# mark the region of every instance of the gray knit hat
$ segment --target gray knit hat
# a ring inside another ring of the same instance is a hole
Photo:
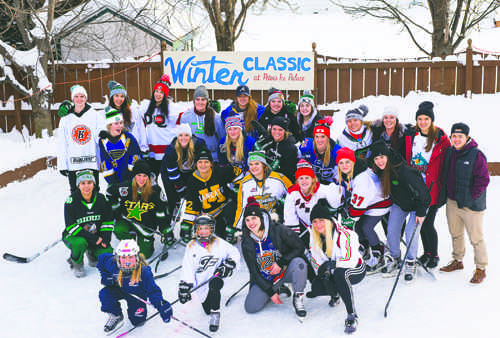
[[[78,171],[76,174],[76,186],[78,187],[81,182],[84,181],[91,181],[95,184],[94,185],[96,184],[95,178],[92,172],[87,170],[81,170],[83,171]]]
[[[368,107],[364,105],[361,105],[357,108],[355,108],[348,111],[345,116],[345,122],[347,123],[348,120],[353,119],[357,119],[363,121],[365,116],[368,114]]]
[[[193,100],[199,97],[200,97],[204,98],[208,100],[209,99],[208,92],[207,88],[203,85],[199,85],[195,90],[193,96]]]
[[[304,90],[303,94],[300,98],[297,105],[300,111],[300,107],[301,103],[307,103],[311,105],[312,109],[311,111],[313,111],[316,109],[314,103],[314,96],[311,92],[310,90]]]

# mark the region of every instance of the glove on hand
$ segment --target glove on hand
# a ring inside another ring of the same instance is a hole
[[[161,306],[158,310],[162,319],[165,323],[169,323],[173,314],[173,311],[171,305],[168,301],[164,300],[163,299],[163,303]]]
[[[182,222],[181,225],[180,236],[182,240],[184,243],[188,243],[192,238],[192,232],[191,234],[192,225],[189,224],[185,222]]]
[[[217,269],[216,272],[218,272],[220,277],[224,278],[229,277],[233,274],[232,273],[236,266],[236,262],[230,258],[224,260],[221,264]]]
[[[67,100],[66,100],[62,102],[58,110],[58,116],[62,118],[63,117],[68,115],[68,113],[72,106],[72,102]]]
[[[171,245],[175,242],[175,240],[172,229],[166,229],[162,234],[161,239],[160,239],[162,244]]]
[[[226,226],[226,241],[230,243],[231,244],[235,244],[236,242],[236,238],[235,234],[237,229],[231,226]]]
[[[191,300],[191,290],[193,286],[193,284],[184,282],[185,281],[181,281],[179,284],[179,288],[178,293],[179,300],[181,304],[184,304]]]

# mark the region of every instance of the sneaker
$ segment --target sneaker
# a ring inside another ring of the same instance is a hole
[[[436,268],[438,266],[439,262],[440,261],[439,256],[430,256],[430,257],[426,265],[427,268],[432,269]]]
[[[220,311],[218,310],[211,310],[209,325],[209,328],[210,332],[215,332],[219,329],[220,323]]]
[[[404,277],[405,281],[410,282],[414,280],[416,271],[417,265],[415,260],[410,260],[412,261],[407,261],[405,267],[405,272]]]
[[[278,289],[278,292],[276,292],[280,295],[284,294],[288,297],[290,297],[292,294],[289,288],[285,285],[281,285]]]
[[[88,251],[86,251],[86,253],[88,264],[91,267],[96,267],[98,262],[98,260],[93,254]]]
[[[86,275],[84,268],[83,262],[79,264],[75,263],[71,257],[70,256],[67,260],[68,264],[69,263],[71,270],[73,270],[75,277],[80,278],[85,277]]]
[[[470,281],[471,284],[481,284],[486,276],[485,269],[481,269],[477,268],[476,269],[472,278]]]
[[[124,317],[122,313],[121,313],[117,316],[113,314],[109,314],[109,318],[104,327],[104,332],[108,335],[112,333],[122,326],[124,322]]]
[[[463,262],[458,260],[453,259],[448,265],[447,265],[440,268],[440,271],[445,272],[450,272],[458,270],[462,270],[464,269]]]
[[[296,313],[298,317],[305,317],[307,314],[303,303],[304,293],[302,292],[295,292],[293,296],[293,305],[295,312]]]
[[[328,304],[330,307],[334,307],[339,304],[340,304],[340,298],[337,294],[336,296],[331,296],[330,300]]]
[[[358,318],[356,314],[354,313],[350,313],[352,314],[348,314],[347,318],[345,321],[345,328],[344,332],[347,334],[351,334],[355,332],[357,328],[358,322]]]

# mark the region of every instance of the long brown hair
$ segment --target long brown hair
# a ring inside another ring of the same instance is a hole
[[[434,143],[437,137],[439,130],[439,129],[435,127],[432,121],[431,122],[427,135],[427,143],[425,149],[426,152],[429,152],[431,150]],[[416,130],[421,133],[422,133],[417,123],[416,128]]]
[[[257,120],[257,112],[258,104],[253,99],[251,95],[250,95],[246,110],[244,114],[245,126],[245,131],[248,133],[253,131],[254,129],[253,125],[251,123],[252,120]]]
[[[400,145],[404,138],[399,136],[403,134],[403,132],[402,127],[400,123],[398,118],[396,118],[396,120],[394,130],[390,137],[390,147],[395,150],[398,150]]]
[[[187,160],[189,167],[193,168],[194,158],[194,154],[195,150],[194,143],[192,137],[191,138],[188,144],[187,151]],[[183,155],[183,149],[180,143],[177,138],[177,140],[175,144],[175,149],[177,156],[177,164],[179,169],[182,169],[184,160]]]
[[[214,136],[215,134],[215,112],[213,108],[209,105],[209,101],[207,99],[207,103],[204,115],[204,126],[203,124],[204,130],[204,134],[209,137]]]
[[[375,164],[375,161],[373,164],[372,168],[376,174],[380,179],[382,190],[383,195],[386,199],[390,196],[391,190],[391,173],[395,172],[392,164],[389,160],[388,156],[384,154],[387,158],[387,160],[386,165],[384,169],[382,169]]]
[[[152,187],[151,182],[149,176],[141,192],[141,200],[145,202],[148,202],[149,198],[152,193]],[[138,192],[139,188],[134,176],[134,178],[132,184],[132,197],[134,202],[138,202],[139,196]]]
[[[138,264],[136,268],[132,273],[131,277],[130,282],[134,284],[139,282],[140,280],[141,282],[141,277],[142,267],[146,266],[148,265],[146,261],[145,256],[141,253],[140,252],[138,256],[139,258]],[[122,287],[123,274],[124,273],[120,270],[118,274],[117,279],[119,286]]]
[[[128,130],[130,130],[131,124],[131,118],[132,114],[129,102],[127,96],[125,96],[124,100],[120,107],[117,107],[114,102],[113,98],[114,96],[111,99],[110,106],[116,109],[121,111],[124,121],[124,127]]]
[[[330,159],[331,151],[330,141],[329,138],[325,149],[325,153],[323,159],[323,168],[327,167],[330,163]],[[314,151],[317,153],[319,153],[316,147],[316,143],[314,139],[313,141]]]

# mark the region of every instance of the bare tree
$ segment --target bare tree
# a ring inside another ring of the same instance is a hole
[[[457,47],[467,36],[470,31],[497,9],[500,5],[499,0],[428,0],[426,5],[418,1],[419,6],[427,8],[429,16],[426,22],[419,21],[412,17],[408,8],[402,7],[400,1],[380,0],[365,0],[355,1],[329,0],[342,8],[345,12],[354,16],[370,16],[387,21],[391,21],[401,26],[406,31],[417,48],[429,56],[444,56],[453,54]],[[424,33],[425,39],[419,38],[420,33]],[[427,48],[429,39],[431,43],[431,49]]]

